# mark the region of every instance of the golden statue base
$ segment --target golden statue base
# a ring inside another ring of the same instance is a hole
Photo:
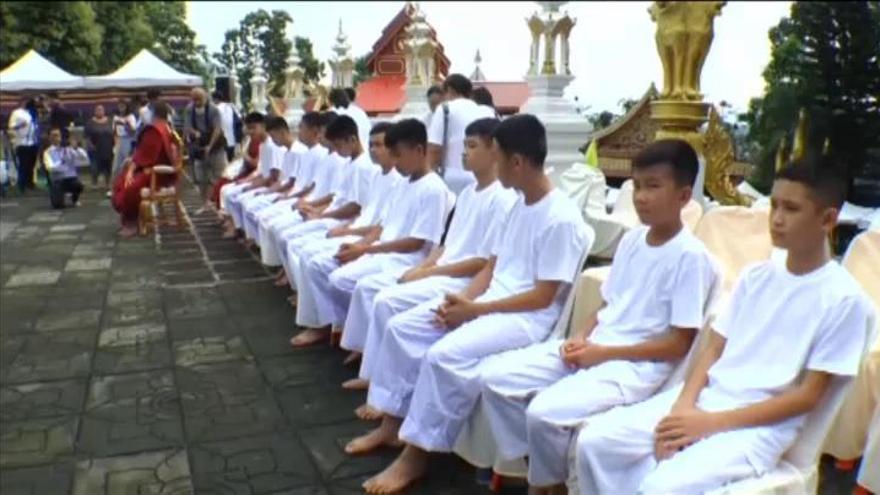
[[[656,100],[650,103],[651,118],[660,124],[660,128],[657,132],[655,139],[661,139],[676,138],[685,140],[691,143],[697,151],[701,151],[699,129],[701,125],[707,121],[708,117],[709,104],[702,102],[667,100]]]

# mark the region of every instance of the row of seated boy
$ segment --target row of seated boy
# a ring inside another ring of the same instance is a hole
[[[368,153],[359,141],[356,124],[348,116],[308,113],[301,120],[296,141],[283,119],[245,118],[252,139],[264,139],[253,174],[221,190],[228,226],[259,247],[264,263],[280,267],[277,284],[291,286],[301,332],[290,341],[293,346],[313,345],[341,331],[341,346],[361,358],[359,378],[346,383],[346,388],[368,388],[367,401],[355,414],[380,425],[344,447],[349,454],[364,454],[382,446],[404,447],[390,467],[363,483],[368,493],[396,493],[425,474],[429,452],[450,452],[470,415],[481,400],[502,458],[528,457],[528,481],[536,493],[564,493],[569,451],[576,442],[578,478],[582,493],[697,493],[772,470],[797,437],[807,414],[821,402],[835,376],[855,375],[867,344],[873,309],[852,277],[829,257],[825,240],[843,201],[845,185],[823,160],[811,156],[782,170],[774,183],[769,230],[775,246],[788,251],[784,262],[767,261],[744,269],[724,311],[712,324],[685,382],[667,391],[657,393],[690,350],[720,282],[718,266],[701,242],[682,225],[680,212],[690,199],[698,166],[695,151],[684,141],[664,140],[650,145],[633,161],[634,205],[642,226],[629,232],[620,243],[608,278],[601,290],[604,305],[567,339],[548,339],[595,236],[571,201],[553,187],[543,168],[547,147],[545,127],[532,115],[477,120],[466,129],[465,165],[476,181],[454,199],[426,159],[427,131],[421,121],[407,120],[372,127]]]

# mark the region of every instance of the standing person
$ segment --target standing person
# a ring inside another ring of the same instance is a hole
[[[82,192],[83,187],[78,178],[75,153],[73,147],[62,145],[62,134],[60,129],[54,127],[49,134],[50,146],[43,152],[43,162],[49,175],[50,202],[53,209],[64,209],[64,198],[67,193],[71,193],[71,198],[73,206],[80,206],[79,197]]]
[[[69,138],[69,129],[73,123],[73,115],[64,107],[59,95],[56,91],[48,94],[48,103],[49,111],[48,124],[50,129],[57,128],[61,130],[62,136],[62,141],[66,146]]]
[[[212,94],[212,98],[221,115],[222,130],[226,143],[225,150],[228,161],[232,161],[235,156],[236,146],[239,144],[236,138],[235,126],[237,119],[240,124],[240,119],[234,106],[229,102],[227,97],[220,91],[216,91]]]
[[[359,137],[362,143],[369,143],[369,135],[372,128],[372,124],[366,112],[355,102],[357,93],[354,88],[349,87],[345,88],[345,92],[349,99],[349,104],[345,113],[354,119],[358,127]]]
[[[33,174],[38,151],[37,140],[37,124],[32,115],[31,110],[35,105],[34,100],[28,97],[22,97],[19,107],[14,110],[10,116],[8,124],[8,128],[15,154],[17,169],[19,190],[23,192],[27,189],[34,189]]]
[[[114,162],[112,172],[112,176],[115,178],[125,160],[131,153],[134,142],[134,138],[137,128],[137,121],[131,105],[120,98],[117,108],[117,113],[113,119],[113,125],[116,139],[115,141]]]
[[[157,89],[154,88],[147,91],[146,96],[146,101],[140,108],[138,114],[138,130],[151,123],[153,116],[154,108],[162,93]]]
[[[471,80],[460,74],[451,74],[442,82],[446,101],[435,110],[428,131],[428,140],[429,144],[428,155],[429,164],[440,172],[450,189],[457,194],[476,181],[474,174],[463,169],[465,130],[469,124],[478,119],[487,116],[470,97],[472,89]]]
[[[114,183],[112,201],[113,206],[120,214],[122,226],[119,234],[124,238],[136,235],[142,188],[149,187],[152,167],[158,165],[169,165],[176,166],[180,159],[180,143],[173,133],[173,129],[167,119],[169,114],[168,106],[163,102],[157,102],[153,109],[152,121],[142,131],[131,157],[126,162],[125,169],[117,178]],[[164,187],[174,183],[177,177],[173,175],[159,175],[157,181],[159,186]]]
[[[487,118],[498,118],[499,115],[495,107],[493,97],[490,91],[486,88],[481,86],[474,89],[472,93],[471,98],[478,106],[481,111],[484,112]]]
[[[92,186],[97,187],[98,175],[103,175],[105,187],[109,188],[113,157],[113,152],[115,136],[110,118],[106,115],[104,105],[95,105],[93,117],[86,123],[85,132],[91,152],[91,166]]]
[[[428,89],[427,96],[430,111],[423,116],[421,120],[425,124],[426,128],[430,129],[431,120],[436,109],[444,100],[444,93],[441,86],[435,84]]]
[[[207,94],[203,88],[193,88],[191,95],[192,102],[185,108],[184,123],[184,134],[189,144],[193,170],[193,180],[201,192],[204,205],[196,214],[200,214],[213,206],[210,200],[211,194],[211,187],[215,180],[222,176],[227,165],[225,139],[222,128],[222,119],[219,109],[208,101]]]

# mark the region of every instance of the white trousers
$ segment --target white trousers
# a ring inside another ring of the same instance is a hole
[[[262,219],[258,230],[260,236],[259,243],[261,247],[261,260],[263,264],[270,266],[278,266],[282,264],[280,258],[281,254],[277,250],[277,236],[279,232],[294,222],[301,219],[300,214],[292,209],[282,210],[276,215]]]
[[[227,198],[226,206],[234,225],[237,229],[241,229],[243,224],[243,204],[246,199],[254,197],[258,191],[268,189],[263,187],[253,189],[246,191],[243,190],[245,186],[241,186],[240,188],[233,189],[230,193]]]
[[[301,221],[280,231],[276,236],[275,249],[279,255],[279,259],[289,280],[293,280],[295,275],[290,263],[289,256],[291,244],[300,240],[315,239],[311,236],[316,235],[324,236],[329,228],[337,221],[330,219]],[[334,253],[339,249],[337,244],[333,250]],[[295,288],[295,284],[291,283],[291,288]]]
[[[442,296],[448,293],[457,293],[464,289],[470,282],[471,278],[456,278],[444,276],[435,276],[403,284],[397,284],[389,286],[383,289],[375,296],[364,342],[363,355],[359,372],[359,378],[370,380],[389,320],[396,315],[413,308],[423,303]],[[351,327],[347,320],[345,332],[358,331],[358,327]]]
[[[678,386],[635,405],[617,408],[592,418],[579,434],[577,441],[578,483],[582,494],[618,494],[627,493],[662,494],[700,494],[739,479],[761,475],[774,467],[765,465],[757,460],[769,453],[778,460],[794,441],[796,430],[780,432],[777,425],[743,429],[716,434],[700,441],[658,464],[654,456],[654,428],[670,410],[682,388]]]
[[[314,293],[315,284],[309,278],[307,269],[312,263],[327,264],[326,270],[328,274],[338,266],[334,256],[343,242],[347,242],[350,238],[333,238],[331,239],[324,239],[300,246],[298,240],[289,244],[286,262],[291,267],[288,276],[292,286],[296,290],[297,300],[296,323],[301,326],[316,327],[320,326],[316,299]],[[312,238],[307,236],[299,239],[304,241]]]
[[[266,208],[272,205],[274,200],[280,196],[276,191],[271,193],[264,193],[243,202],[243,229],[247,239],[256,240],[257,230],[257,214]]]
[[[271,218],[276,218],[290,210],[296,199],[288,198],[278,199],[277,196],[272,202],[261,208],[251,216],[245,215],[245,232],[251,231],[250,237],[262,248],[263,242],[266,238],[262,231],[264,226]]]
[[[265,265],[272,266],[277,266],[280,264],[274,243],[274,239],[268,230],[271,223],[281,218],[286,215],[295,215],[296,213],[292,211],[292,206],[296,199],[284,199],[274,203],[261,211],[257,214],[255,234],[254,239],[260,247],[261,255],[261,260]]]
[[[482,368],[481,376],[483,409],[486,414],[501,458],[506,461],[529,456],[528,479],[531,486],[548,486],[565,482],[568,477],[568,455],[576,428],[590,416],[628,402],[621,383],[613,378],[632,363],[621,361],[603,364],[589,369],[572,369],[565,365],[560,356],[559,348],[564,343],[564,339],[552,339],[536,345],[502,354],[487,361]]]
[[[535,329],[527,313],[499,313],[486,315],[471,321],[450,332],[435,326],[432,309],[438,307],[442,299],[438,298],[392,318],[387,329],[379,359],[383,366],[376,370],[367,399],[373,407],[395,416],[406,416],[400,431],[400,439],[430,451],[450,451],[480,397],[479,366],[485,357],[509,350],[524,347],[545,338],[550,329]],[[487,293],[477,300],[492,300],[505,296]]]
[[[220,201],[220,206],[222,210],[228,211],[228,207],[227,205],[230,199],[240,194],[246,186],[247,184],[243,183],[239,184],[232,183],[228,183],[222,187],[219,195]]]
[[[868,489],[875,493],[880,493],[880,402],[875,407],[870,429],[868,435],[866,446],[857,480],[859,485]]]

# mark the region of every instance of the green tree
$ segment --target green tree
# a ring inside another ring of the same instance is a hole
[[[362,82],[373,76],[368,67],[367,63],[372,53],[368,53],[355,59],[353,82],[355,87]]]
[[[325,73],[325,63],[320,61],[314,56],[312,43],[308,38],[302,37],[295,37],[295,43],[298,57],[300,58],[300,65],[304,70],[305,82],[317,81],[324,77]]]
[[[151,47],[154,35],[151,25],[144,11],[143,4],[134,2],[97,2],[90,2],[95,13],[95,19],[103,29],[103,35],[101,43],[101,55],[97,60],[97,72],[102,73],[113,72],[142,49]]]
[[[597,131],[607,127],[616,119],[620,117],[609,111],[601,111],[603,112],[594,113],[588,116],[589,121],[593,127],[593,131]]]
[[[62,68],[74,74],[94,74],[98,67],[98,61],[101,56],[102,29],[95,21],[95,14],[88,1],[70,1],[68,2],[2,2],[0,13],[0,65],[5,67],[16,60],[32,48]]]
[[[204,78],[208,78],[208,69],[207,65],[208,57],[205,47],[195,43],[195,32],[190,29],[185,20],[185,6],[183,1],[152,1],[142,3],[148,23],[154,28],[155,42],[150,48],[154,54],[176,69],[185,72],[200,75]]]
[[[880,91],[880,2],[794,2],[791,13],[769,32],[772,49],[771,61],[765,69],[766,94],[749,102],[749,111],[740,119],[749,125],[748,141],[758,149],[757,170],[749,180],[759,190],[768,191],[774,174],[774,158],[781,139],[785,136],[792,142],[791,135],[797,123],[799,109],[804,108],[809,115],[808,143],[815,152],[822,147],[826,137],[830,143],[830,152],[838,163],[845,165],[848,179],[869,173],[873,155],[880,147],[880,107],[877,102]]]

